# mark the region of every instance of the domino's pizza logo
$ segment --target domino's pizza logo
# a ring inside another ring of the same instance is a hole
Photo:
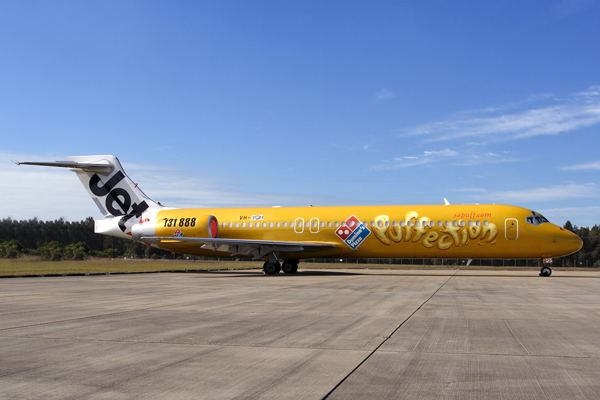
[[[346,243],[350,247],[354,250],[368,237],[371,232],[360,220],[353,215],[346,220],[342,225],[335,230],[336,235]]]
[[[176,237],[180,237],[184,236],[183,232],[179,229],[178,229],[174,232],[173,236]]]

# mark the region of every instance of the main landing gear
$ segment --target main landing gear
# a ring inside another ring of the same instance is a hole
[[[283,272],[287,274],[296,273],[298,270],[298,260],[284,260],[283,264],[281,264],[277,261],[273,262],[267,259],[263,266],[263,270],[265,274],[272,275],[278,274],[279,272],[283,270]]]

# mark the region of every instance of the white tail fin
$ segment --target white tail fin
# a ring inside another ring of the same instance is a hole
[[[134,217],[138,218],[147,210],[160,208],[161,206],[150,199],[141,190],[125,173],[118,159],[111,155],[100,155],[96,156],[75,156],[67,157],[68,161],[46,162],[14,162],[18,164],[63,167],[75,172],[103,215],[107,218],[121,217],[118,224],[121,230],[125,233],[127,221]]]

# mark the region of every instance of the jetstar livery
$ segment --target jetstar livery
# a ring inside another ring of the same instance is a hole
[[[14,162],[18,164],[63,167],[75,172],[106,219],[95,221],[95,233],[130,239],[173,252],[202,256],[265,259],[264,272],[269,274],[297,272],[299,259],[314,258],[443,258],[447,259],[500,258],[536,258],[545,260],[540,274],[547,277],[552,273],[545,261],[554,257],[566,256],[579,250],[583,244],[578,236],[550,222],[540,214],[524,208],[503,205],[440,205],[402,206],[370,206],[176,209],[163,206],[147,197],[125,173],[118,159],[113,156],[74,156],[58,162]]]

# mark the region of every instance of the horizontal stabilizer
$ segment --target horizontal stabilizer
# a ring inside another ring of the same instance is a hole
[[[112,167],[110,163],[106,162],[89,163],[85,163],[70,161],[43,162],[22,162],[13,160],[13,163],[20,165],[35,165],[39,166],[60,167],[68,168],[73,169],[82,169],[99,172],[108,172]]]

